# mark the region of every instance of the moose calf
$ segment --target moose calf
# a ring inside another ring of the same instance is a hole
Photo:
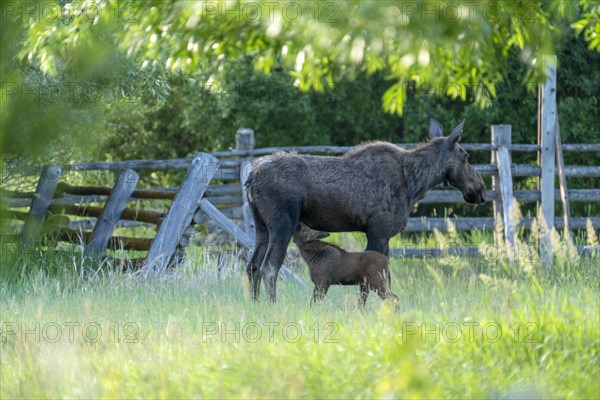
[[[315,285],[313,297],[314,302],[321,300],[325,295],[329,287],[334,284],[347,285],[360,285],[359,307],[363,307],[365,303],[370,289],[374,291],[384,300],[391,299],[397,304],[399,298],[390,291],[390,278],[388,258],[384,255],[376,251],[354,252],[348,252],[338,246],[317,240],[329,236],[330,233],[313,230],[300,222],[293,235],[294,241],[298,247],[303,258],[308,263],[311,279]]]

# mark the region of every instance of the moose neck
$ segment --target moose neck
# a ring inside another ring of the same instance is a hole
[[[444,181],[444,172],[442,166],[443,161],[442,142],[437,141],[433,141],[408,152],[406,155],[404,167],[410,208],[418,201],[423,198],[430,189]]]

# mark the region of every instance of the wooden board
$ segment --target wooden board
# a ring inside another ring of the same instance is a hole
[[[35,243],[38,238],[49,207],[61,175],[61,167],[54,165],[49,165],[44,168],[40,177],[33,200],[32,201],[28,216],[25,222],[22,233],[22,240],[25,245],[29,245]]]
[[[159,229],[152,246],[149,251],[142,272],[145,277],[157,277],[165,271],[175,251],[186,228],[192,223],[192,219],[198,207],[198,200],[202,198],[219,166],[219,161],[211,155],[204,153],[200,153],[195,157],[169,210]]]
[[[87,252],[90,256],[99,257],[103,255],[117,223],[126,207],[127,203],[139,180],[139,176],[135,171],[128,169],[121,173],[109,197],[107,202],[94,227],[89,241],[87,247]]]

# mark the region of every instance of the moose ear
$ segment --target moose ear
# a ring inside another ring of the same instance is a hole
[[[428,135],[429,133],[429,138],[432,139],[437,137],[441,137],[443,134],[443,130],[442,126],[438,121],[433,118],[431,118],[429,122],[429,130]]]
[[[463,130],[464,124],[464,119],[452,132],[446,139],[446,142],[451,146],[452,146],[458,142],[459,142],[461,138],[461,134]]]

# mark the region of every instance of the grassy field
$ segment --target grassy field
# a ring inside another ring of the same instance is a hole
[[[305,268],[300,273],[307,284],[304,288],[280,281],[277,304],[268,303],[263,292],[260,302],[250,302],[241,263],[230,257],[223,274],[217,274],[215,257],[196,248],[184,267],[151,284],[127,274],[84,269],[75,256],[27,255],[3,255],[0,306],[1,339],[0,388],[1,398],[110,398],[163,397],[190,398],[497,398],[502,397],[599,398],[600,364],[600,258],[568,261],[565,256],[549,267],[528,261],[517,267],[498,260],[482,259],[392,260],[393,291],[402,299],[397,310],[371,294],[364,311],[357,309],[357,287],[333,287],[320,305],[310,306],[311,285]],[[347,247],[360,246],[361,237],[344,236],[336,238]]]

